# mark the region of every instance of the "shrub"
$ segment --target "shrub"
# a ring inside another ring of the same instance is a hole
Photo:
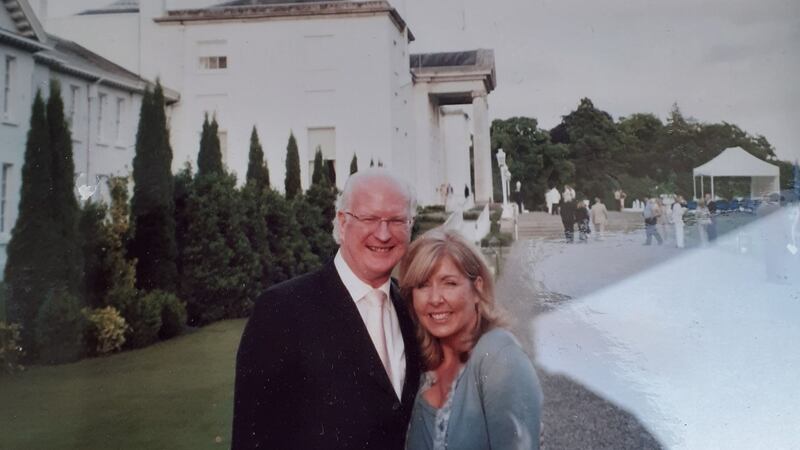
[[[8,325],[5,321],[0,321],[0,367],[7,373],[12,373],[24,368],[18,363],[24,354],[21,344],[21,333],[20,335],[21,325],[12,323]]]
[[[84,308],[82,312],[87,321],[84,336],[86,347],[89,353],[93,355],[103,355],[120,350],[125,342],[125,336],[130,328],[125,320],[116,308],[109,306],[107,307],[94,309]]]
[[[480,217],[481,211],[465,211],[463,214],[463,219],[466,220],[474,221],[478,219]]]
[[[83,332],[85,328],[85,319],[81,311],[81,304],[76,297],[62,290],[56,290],[49,293],[37,315],[35,333],[40,359],[45,364],[56,364],[72,362],[78,360],[83,354]]]
[[[126,347],[131,348],[140,348],[151,344],[157,341],[159,332],[162,324],[161,313],[162,306],[160,300],[159,291],[154,291],[144,295],[140,295],[126,305],[122,312],[123,316],[130,326],[126,338]]]
[[[158,296],[161,307],[161,327],[158,333],[158,337],[163,340],[169,339],[176,336],[180,335],[183,331],[187,321],[186,304],[173,294],[160,291],[155,291],[151,294]]]

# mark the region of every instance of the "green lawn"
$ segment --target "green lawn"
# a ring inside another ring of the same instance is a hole
[[[0,449],[216,449],[229,448],[232,407],[235,353],[245,320],[232,320],[214,324],[187,335],[143,349],[61,366],[35,366],[12,376],[0,374]]]

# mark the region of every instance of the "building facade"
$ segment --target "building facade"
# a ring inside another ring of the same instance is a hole
[[[37,19],[29,3],[23,0],[6,1],[0,8],[0,77],[3,81],[2,100],[3,109],[0,124],[0,279],[5,266],[6,248],[18,215],[18,206],[22,181],[21,176],[32,103],[38,89],[47,99],[52,79],[59,81],[65,109],[64,113],[72,134],[76,186],[85,185],[97,188],[96,197],[105,195],[105,180],[112,175],[126,175],[130,173],[142,94],[147,82],[130,72],[72,42],[47,33]]]

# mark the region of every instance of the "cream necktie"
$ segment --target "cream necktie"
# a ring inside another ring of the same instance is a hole
[[[375,346],[382,363],[390,380],[392,380],[392,373],[386,335],[386,325],[389,321],[389,312],[386,306],[386,295],[381,289],[374,289],[364,297],[369,305],[369,313],[366,325],[371,338]]]

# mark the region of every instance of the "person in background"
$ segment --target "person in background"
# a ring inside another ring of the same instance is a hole
[[[663,245],[663,240],[656,227],[659,213],[660,214],[654,198],[647,199],[647,201],[642,214],[644,218],[646,235],[646,241],[644,245],[651,245],[652,238],[655,237],[659,245]]]
[[[684,248],[684,225],[683,216],[686,210],[685,207],[685,201],[680,194],[672,205],[672,209],[670,213],[672,224],[674,225],[674,229],[677,248]]]
[[[708,241],[711,242],[715,241],[717,236],[717,218],[716,220],[717,208],[716,203],[712,197],[710,193],[706,193],[704,197],[707,209],[708,209],[710,218],[710,222],[707,227],[706,230]]]
[[[564,231],[566,243],[574,243],[574,230],[576,206],[574,201],[567,201],[562,198],[559,210],[563,226],[564,226]]]
[[[577,223],[579,232],[579,242],[587,243],[589,232],[590,234],[589,225],[589,212],[586,206],[586,201],[581,201],[577,202],[577,207],[575,211],[575,222]]]
[[[698,227],[699,241],[700,239],[701,247],[707,245],[709,240],[708,233],[708,228],[711,223],[711,218],[709,210],[704,199],[699,199],[695,212],[695,216]]]
[[[456,231],[433,229],[414,242],[400,265],[400,287],[414,318],[426,370],[414,403],[406,444],[407,450],[432,450],[437,449],[484,450],[539,449],[542,393],[534,367],[514,336],[504,328],[504,315],[495,302],[492,276],[480,252]]]
[[[596,233],[596,239],[601,241],[604,236],[605,228],[608,221],[608,212],[600,197],[595,197],[595,202],[591,209],[591,217]]]

